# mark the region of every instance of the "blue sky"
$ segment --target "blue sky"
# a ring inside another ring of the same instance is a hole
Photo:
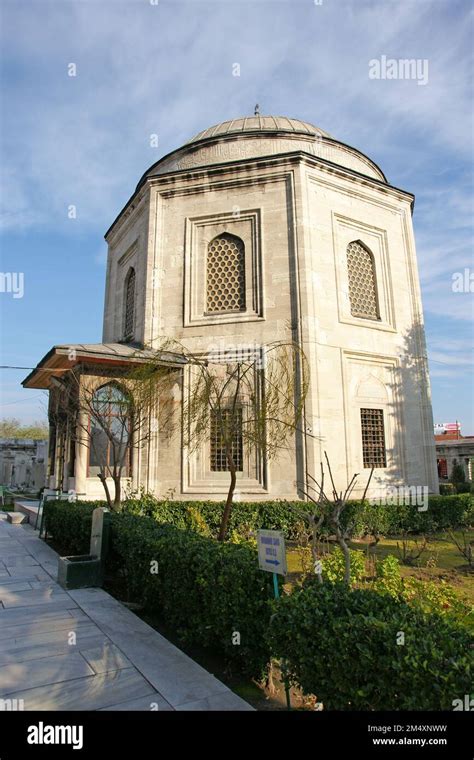
[[[105,274],[105,232],[149,165],[205,128],[220,121],[251,114],[257,101],[263,114],[287,115],[312,122],[367,154],[380,165],[391,183],[416,194],[414,221],[427,333],[435,422],[460,420],[464,434],[474,434],[472,292],[452,292],[453,274],[472,268],[473,232],[472,3],[453,0],[324,0],[320,5],[311,0],[220,0],[216,2],[155,0],[2,0],[0,153],[1,165],[1,272],[24,272],[24,298],[13,299],[13,293],[0,293],[2,364],[33,367],[54,343],[100,342]],[[15,416],[28,423],[45,415],[45,394],[20,388],[26,371],[2,371],[2,416]],[[428,60],[428,83],[421,86],[414,80],[369,80],[369,60],[382,57]],[[151,133],[159,134],[159,148],[149,147]],[[78,218],[69,220],[66,209],[74,204]],[[77,77],[68,76],[68,63],[76,63]],[[240,63],[240,77],[233,76],[233,63]]]

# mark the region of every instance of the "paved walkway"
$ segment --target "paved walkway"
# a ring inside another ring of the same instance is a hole
[[[219,681],[102,589],[63,590],[57,583],[57,553],[41,540],[30,524],[9,525],[5,513],[0,512],[0,710],[4,699],[22,699],[26,710],[252,710],[250,706]]]

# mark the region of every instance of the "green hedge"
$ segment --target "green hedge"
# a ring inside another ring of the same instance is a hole
[[[419,511],[416,506],[408,505],[397,505],[387,506],[376,504],[356,502],[351,502],[343,515],[343,523],[353,525],[353,535],[356,536],[376,532],[382,535],[396,535],[404,532],[427,533],[470,526],[474,524],[474,500],[471,494],[457,494],[445,496],[429,495],[427,511]]]
[[[377,533],[381,535],[397,535],[403,532],[424,533],[467,527],[474,524],[474,498],[470,493],[446,496],[430,496],[428,510],[422,513],[414,506],[386,506],[351,500],[343,515],[343,523],[352,525],[352,536]],[[146,496],[143,500],[133,499],[124,502],[123,510],[133,515],[151,517],[159,524],[170,524],[184,530],[192,530],[217,536],[223,509],[223,502],[199,501],[159,501]],[[288,539],[297,539],[305,525],[300,513],[309,507],[303,502],[270,501],[266,502],[236,502],[231,513],[229,532],[244,533],[262,528],[282,530]],[[76,510],[91,510],[96,506],[105,506],[105,502],[46,502],[51,525],[61,504],[65,503],[71,511],[71,517],[82,513]],[[71,536],[60,531],[73,546],[75,552],[82,539],[80,524],[69,519],[65,531],[71,531]]]
[[[289,539],[297,537],[302,521],[300,510],[307,506],[302,502],[271,501],[267,502],[234,502],[229,524],[229,534],[234,530],[238,532],[244,529],[255,530],[261,528],[282,530]],[[185,529],[192,527],[193,517],[193,511],[198,510],[208,527],[212,535],[217,535],[221,520],[225,502],[201,501],[158,501],[148,497],[144,501],[137,499],[128,500],[124,507],[126,511],[135,514],[152,517],[160,523],[168,523],[180,528]]]
[[[354,537],[376,532],[382,535],[399,534],[405,531],[416,533],[434,532],[451,528],[467,527],[474,524],[474,498],[470,493],[446,496],[429,495],[429,506],[426,512],[419,511],[415,505],[387,506],[358,501],[350,501],[343,516],[343,524],[351,524]],[[236,502],[232,510],[229,530],[238,532],[262,528],[282,530],[288,539],[295,539],[299,536],[303,523],[302,513],[310,506],[303,502],[271,501],[267,502]],[[135,514],[150,516],[160,523],[169,523],[183,529],[193,528],[193,514],[197,509],[213,536],[217,534],[223,509],[223,502],[199,501],[156,501],[147,497],[145,503],[139,500],[130,500],[125,505],[125,509]]]
[[[105,502],[80,502],[56,501],[50,500],[44,506],[44,527],[47,534],[52,534],[59,552],[65,555],[77,555],[89,553],[93,509],[98,506],[106,506]]]
[[[300,685],[307,694],[315,694],[328,710],[453,710],[453,700],[469,694],[472,687],[472,640],[466,630],[437,615],[428,615],[390,596],[367,590],[351,590],[342,584],[318,584],[311,581],[308,585],[281,599],[270,626],[269,638],[273,656],[286,659],[291,680]],[[400,633],[404,634],[404,643],[400,643]]]
[[[241,670],[255,677],[262,676],[270,657],[265,635],[269,622],[273,594],[272,575],[259,570],[256,550],[246,545],[225,544],[170,525],[160,524],[150,518],[114,512],[111,516],[111,530],[108,569],[115,572],[119,569],[124,572],[131,600],[142,603],[147,610],[160,613],[167,624],[174,628],[183,641],[209,647],[223,654],[229,662],[235,662]],[[45,527],[64,554],[81,554],[89,551],[92,509],[98,504],[58,502],[45,504]],[[152,572],[152,562],[158,562],[158,573]]]
[[[211,648],[222,653],[228,661],[236,661],[240,669],[255,676],[262,676],[271,655],[265,637],[271,613],[271,600],[273,595],[272,576],[259,569],[256,549],[244,545],[226,544],[168,525],[158,525],[150,519],[126,515],[115,515],[112,520],[112,544],[115,557],[125,570],[131,597],[143,603],[147,609],[158,610],[183,641]],[[153,561],[158,563],[156,574],[151,572]]]

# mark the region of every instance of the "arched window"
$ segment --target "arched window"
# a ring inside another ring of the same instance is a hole
[[[220,313],[225,312],[244,311],[246,307],[245,292],[245,249],[243,241],[236,236],[225,233],[216,237],[209,243],[207,255],[207,285],[206,308],[208,313],[216,312]]]
[[[125,340],[133,338],[134,330],[135,306],[135,283],[136,277],[134,268],[130,268],[125,279],[124,296],[124,323],[123,336]]]
[[[114,467],[122,467],[122,477],[128,476],[130,467],[130,401],[127,395],[113,382],[96,389],[89,407],[90,412],[89,476],[101,474],[110,475]]]
[[[377,294],[375,265],[372,253],[359,241],[352,241],[347,247],[347,263],[349,287],[349,293],[351,312],[352,316],[375,320],[380,319]]]

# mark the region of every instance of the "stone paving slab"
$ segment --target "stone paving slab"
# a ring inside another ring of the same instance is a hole
[[[167,711],[173,711],[173,709],[159,693],[153,693],[145,697],[141,697],[116,704],[107,707],[101,708],[101,711]]]
[[[88,652],[92,648],[97,648],[104,644],[105,638],[103,634],[97,630],[84,631],[78,632],[76,645],[71,645],[66,638],[57,641],[36,643],[34,646],[22,647],[0,650],[0,666],[20,662],[25,663],[32,660],[38,660],[63,655],[68,655],[72,652],[79,652],[84,657],[83,649]]]
[[[74,624],[72,617],[70,617],[71,624],[63,628],[58,628],[55,624],[53,629],[41,632],[28,633],[21,629],[14,637],[0,640],[0,652],[9,651],[26,647],[34,648],[43,644],[68,643],[68,639],[75,639],[77,643],[68,645],[78,648],[81,641],[80,637],[84,636],[91,633],[100,634],[104,640],[104,635],[97,626],[93,624],[90,620],[85,624],[84,623]],[[74,633],[74,637],[69,636]]]
[[[45,618],[39,620],[25,621],[11,625],[0,625],[0,644],[5,639],[12,639],[19,635],[26,636],[38,633],[50,632],[52,630],[57,631],[62,629],[73,630],[77,630],[78,627],[91,624],[90,620],[82,610],[77,609],[75,610],[57,611],[53,613]],[[74,611],[74,615],[70,614]]]
[[[8,526],[0,513],[0,697],[23,699],[26,710],[247,710],[253,709],[217,679],[102,589],[63,590],[57,583],[57,554],[41,540],[30,525]],[[70,645],[68,637],[71,632],[76,633],[76,645]]]
[[[26,690],[20,690],[12,695],[17,699],[24,699],[24,710],[98,710],[107,707],[130,700],[155,694],[154,690],[142,675],[134,668],[129,668],[108,673],[73,680],[68,682],[51,684]]]
[[[120,650],[116,645],[112,644],[107,639],[99,646],[84,649],[81,645],[81,653],[96,674],[100,674],[112,671],[131,667],[132,663]]]
[[[29,606],[21,607],[11,607],[7,609],[0,606],[0,629],[3,624],[10,625],[26,620],[37,619],[44,616],[50,612],[64,611],[70,609],[77,609],[77,604],[67,596],[65,600],[56,601],[52,601],[48,604],[33,604]]]
[[[1,582],[9,579],[16,580],[14,579],[39,580],[51,580],[51,576],[46,572],[43,569],[40,565],[33,565],[35,566],[20,567],[18,566],[1,569],[0,570],[0,576]]]
[[[79,653],[75,652],[56,656],[50,656],[25,662],[17,662],[0,667],[0,693],[4,696],[16,695],[19,689],[28,689],[38,686],[44,686],[95,674],[91,668]]]
[[[41,589],[31,589],[27,591],[23,591],[13,592],[9,594],[4,594],[1,600],[0,600],[7,611],[13,608],[44,604],[47,605],[57,602],[65,602],[69,601],[69,597],[64,591],[55,589],[51,585]]]

